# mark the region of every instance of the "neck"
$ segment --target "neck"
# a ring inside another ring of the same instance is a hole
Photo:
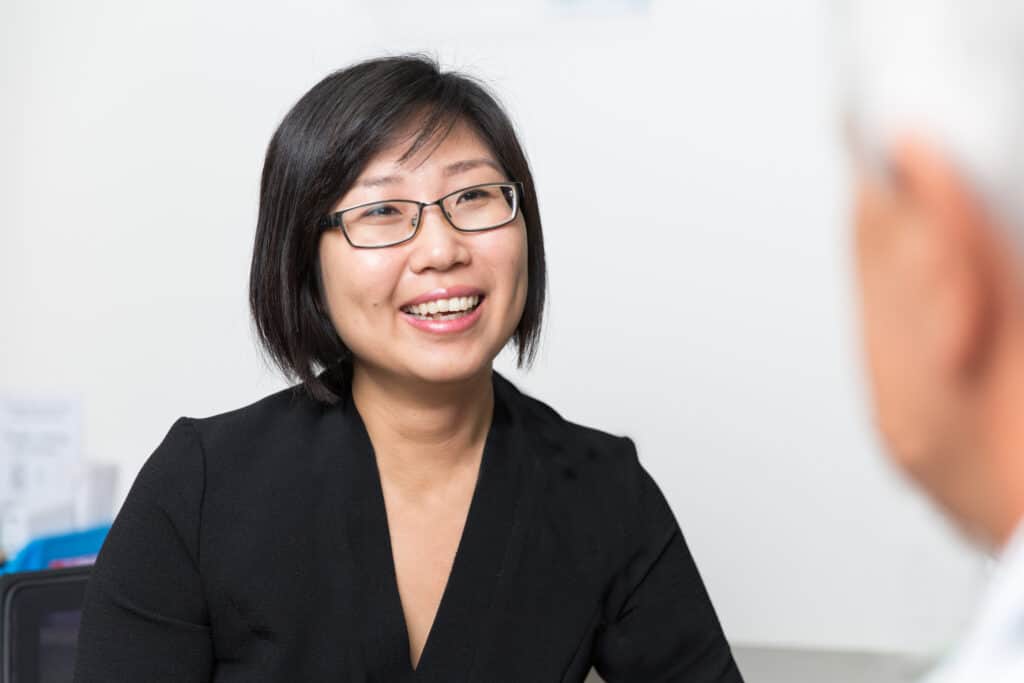
[[[353,365],[352,396],[373,445],[381,478],[387,485],[396,486],[414,496],[438,490],[461,473],[475,477],[493,414],[493,390],[490,367],[463,381],[448,383],[427,383],[412,381],[355,361]]]

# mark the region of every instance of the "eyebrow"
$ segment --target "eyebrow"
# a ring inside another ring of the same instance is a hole
[[[482,166],[488,166],[503,174],[503,169],[493,160],[485,158],[472,159],[456,162],[445,167],[444,172],[445,176],[452,176],[478,168]]]
[[[448,177],[464,173],[482,166],[488,166],[501,173],[505,172],[495,161],[485,158],[478,158],[455,162],[446,166],[443,170],[444,175]],[[387,175],[383,176],[376,176],[362,179],[358,181],[357,185],[363,187],[377,187],[397,184],[404,178],[399,175]]]

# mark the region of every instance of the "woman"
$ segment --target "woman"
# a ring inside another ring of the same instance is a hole
[[[728,645],[669,506],[639,463],[631,441],[569,423],[491,370],[495,355],[513,339],[522,365],[531,359],[539,334],[546,283],[541,223],[530,169],[507,115],[480,85],[416,56],[367,61],[327,77],[297,103],[275,133],[266,156],[251,278],[251,307],[262,343],[299,385],[224,416],[178,420],[140,473],[97,561],[83,616],[76,682],[297,681],[582,681],[593,664],[608,681],[741,681]]]

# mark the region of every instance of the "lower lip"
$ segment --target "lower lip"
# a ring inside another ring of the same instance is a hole
[[[474,325],[479,320],[486,298],[467,315],[457,318],[446,320],[435,320],[423,319],[401,311],[403,317],[412,325],[418,329],[435,334],[450,334],[463,331]]]

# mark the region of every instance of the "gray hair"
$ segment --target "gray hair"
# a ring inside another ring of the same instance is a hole
[[[860,152],[880,163],[897,135],[913,133],[936,145],[955,163],[997,218],[1013,231],[1016,243],[1024,249],[1024,0],[838,0],[836,27],[840,33],[842,78],[847,110],[861,146]]]

